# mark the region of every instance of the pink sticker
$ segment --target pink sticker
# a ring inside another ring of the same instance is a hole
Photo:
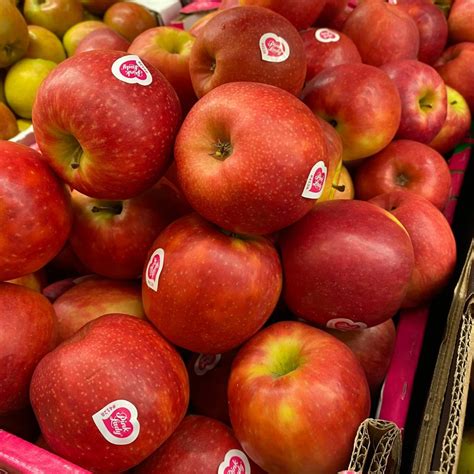
[[[267,33],[262,35],[260,39],[260,48],[261,52],[262,60],[269,62],[279,63],[287,60],[290,54],[290,48],[286,40],[273,33]]]
[[[150,85],[152,82],[152,76],[150,72],[137,55],[126,55],[116,60],[113,64],[111,70],[113,75],[120,81],[130,84],[138,84],[144,86]]]
[[[140,431],[140,424],[138,420],[138,412],[135,406],[130,402],[126,400],[117,400],[110,403],[94,414],[92,418],[95,424],[104,438],[113,445],[126,445],[130,444],[136,440]]]
[[[326,28],[320,28],[315,31],[315,39],[320,42],[325,43],[338,42],[340,39],[340,35],[336,32],[330,29]]]
[[[149,288],[157,292],[159,278],[161,274],[163,268],[164,260],[164,250],[160,248],[155,250],[151,256],[147,265],[145,275],[146,283]]]
[[[335,329],[342,331],[347,331],[363,329],[367,328],[366,324],[362,322],[355,322],[350,319],[346,318],[336,318],[328,321],[326,325],[328,328]]]
[[[200,354],[196,360],[194,366],[194,370],[197,376],[201,376],[213,369],[217,366],[221,359],[221,354]]]
[[[226,453],[224,460],[219,466],[218,470],[218,474],[250,474],[251,470],[249,461],[246,455],[241,451],[236,449],[232,449]]]
[[[302,193],[302,196],[309,199],[318,199],[321,195],[323,191],[327,175],[327,167],[323,161],[318,161],[312,168],[310,172],[304,189]]]

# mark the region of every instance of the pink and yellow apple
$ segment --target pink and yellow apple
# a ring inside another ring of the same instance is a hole
[[[127,51],[130,44],[126,39],[110,28],[106,27],[107,28],[100,28],[91,32],[80,41],[75,50],[74,54],[78,54],[85,51],[98,50],[104,50]]]
[[[92,20],[86,20],[75,24],[64,34],[63,41],[64,47],[69,57],[73,55],[77,47],[81,40],[85,38],[89,33],[98,29],[108,27],[102,21]]]
[[[37,58],[51,61],[58,63],[64,60],[66,56],[62,43],[56,35],[47,29],[37,25],[28,25],[29,43],[25,57],[35,59]]]

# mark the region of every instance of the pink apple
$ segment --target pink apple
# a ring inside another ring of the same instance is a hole
[[[96,50],[104,50],[127,51],[130,44],[129,41],[122,37],[111,28],[106,27],[97,29],[86,35],[79,43],[74,52],[76,55],[82,52]]]
[[[455,0],[452,5],[448,18],[449,36],[452,43],[469,42],[474,42],[474,2],[471,0]]]

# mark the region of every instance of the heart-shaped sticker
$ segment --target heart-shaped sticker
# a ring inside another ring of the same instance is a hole
[[[130,84],[138,84],[144,86],[146,86],[152,83],[152,76],[150,72],[137,55],[126,55],[116,60],[113,64],[111,70],[112,74],[120,81]]]
[[[366,324],[362,322],[355,322],[350,319],[346,318],[335,318],[328,321],[326,325],[328,328],[335,329],[342,331],[347,331],[364,329],[368,328]]]
[[[201,376],[213,369],[217,366],[221,359],[221,354],[200,354],[196,360],[194,366],[194,370],[197,376]]]
[[[159,278],[161,274],[163,268],[164,262],[164,250],[160,248],[155,250],[151,256],[147,265],[145,273],[145,280],[148,287],[153,290],[157,292]]]
[[[250,474],[251,470],[249,461],[246,455],[241,451],[236,449],[232,449],[226,453],[224,460],[219,466],[218,470],[218,474]]]
[[[330,29],[326,28],[320,28],[315,31],[315,39],[320,42],[325,43],[338,42],[340,39],[340,35],[336,32]]]
[[[290,49],[289,45],[285,39],[275,34],[270,32],[265,34],[261,36],[260,41],[260,47],[262,60],[269,62],[279,63],[287,60],[290,53]]]
[[[321,195],[323,191],[326,180],[327,174],[327,167],[323,161],[318,161],[312,168],[309,174],[303,191],[302,196],[309,199],[318,199]]]

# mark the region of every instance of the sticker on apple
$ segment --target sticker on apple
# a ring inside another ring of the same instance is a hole
[[[289,45],[285,39],[273,33],[267,33],[262,35],[259,42],[260,46],[262,60],[269,62],[279,63],[287,60],[290,54],[290,49]]]
[[[318,161],[312,168],[309,174],[306,184],[302,193],[302,196],[309,199],[318,199],[322,194],[327,175],[327,167],[323,161]]]
[[[151,256],[147,265],[145,273],[145,278],[147,286],[154,291],[158,291],[158,282],[163,268],[164,262],[164,250],[160,248],[155,250]]]
[[[127,445],[133,443],[137,438],[140,431],[140,424],[138,420],[138,412],[136,407],[130,402],[126,400],[117,400],[110,403],[97,412],[92,417],[93,421],[104,438],[113,445]]]
[[[350,319],[346,318],[336,318],[329,320],[326,324],[327,328],[343,331],[347,331],[365,329],[367,328],[367,324],[360,322],[355,322]]]
[[[336,32],[330,29],[326,28],[320,28],[315,31],[315,39],[320,42],[322,43],[326,43],[337,42],[340,40],[340,35]]]
[[[227,452],[225,456],[224,460],[219,466],[218,470],[218,474],[250,474],[251,472],[250,464],[246,454],[241,451],[236,449],[232,449]]]
[[[194,371],[196,375],[201,376],[213,369],[217,366],[221,359],[221,354],[200,354],[196,360],[194,366]]]
[[[152,82],[152,76],[150,72],[137,55],[126,55],[116,60],[113,64],[111,70],[112,74],[119,80],[128,84],[138,84],[144,86],[150,85]]]

